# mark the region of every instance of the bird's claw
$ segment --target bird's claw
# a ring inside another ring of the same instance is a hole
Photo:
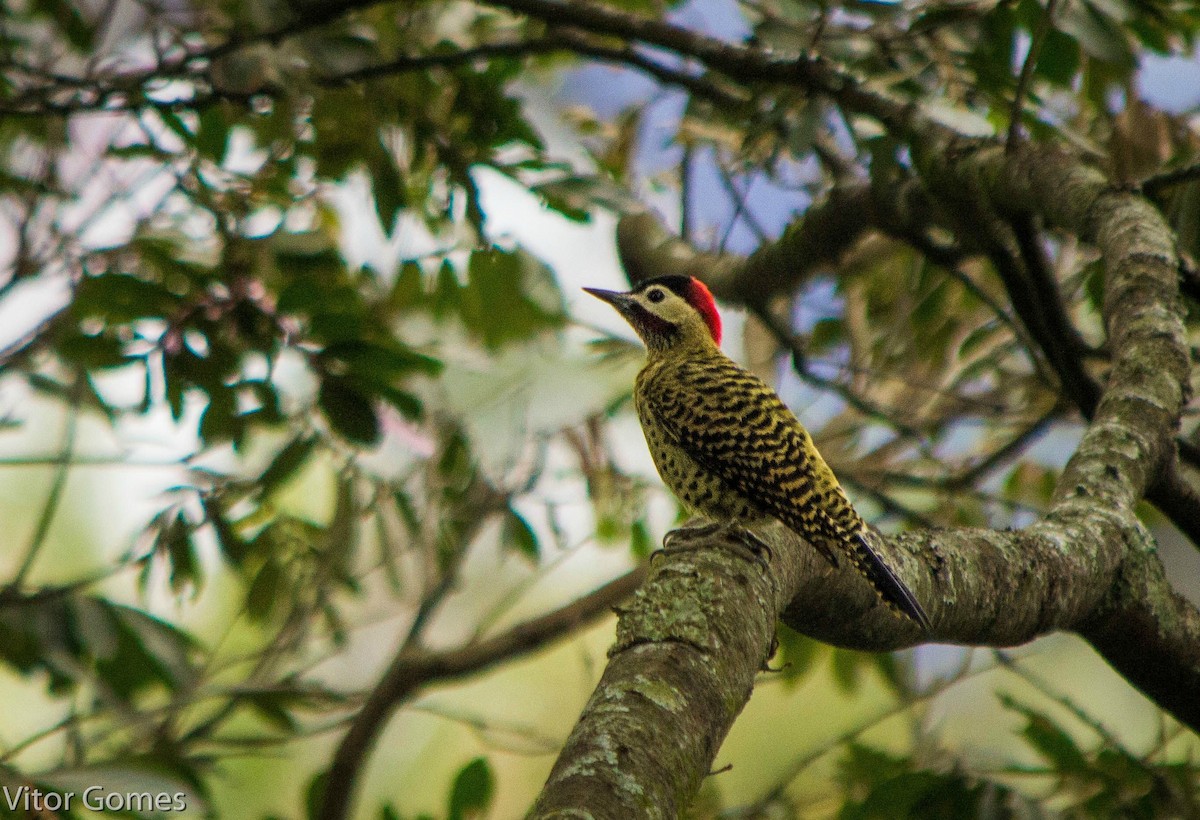
[[[663,543],[664,550],[670,550],[683,548],[672,543],[682,538],[687,541],[697,540],[711,536],[726,525],[718,522],[711,522],[704,524],[694,524],[686,523],[682,526],[668,532],[664,538]]]
[[[732,534],[763,564],[767,565],[773,557],[773,552],[770,546],[760,537],[750,530],[743,527],[735,527]]]
[[[731,541],[743,547],[753,556],[754,560],[764,566],[768,565],[773,555],[773,551],[765,541],[750,530],[741,525],[729,522],[710,522],[703,524],[688,524],[667,533],[664,539],[662,552],[670,552],[688,548],[684,545],[676,543],[680,540],[689,541],[698,540],[721,534]]]

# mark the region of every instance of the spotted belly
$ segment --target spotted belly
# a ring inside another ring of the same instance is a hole
[[[743,525],[750,525],[766,521],[769,517],[720,478],[706,471],[681,448],[670,442],[650,425],[642,425],[646,440],[658,473],[668,487],[691,513],[715,520],[731,520]]]

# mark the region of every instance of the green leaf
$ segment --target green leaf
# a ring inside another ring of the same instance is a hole
[[[823,654],[823,645],[781,624],[777,627],[778,653],[776,657],[777,663],[781,668],[780,673],[784,682],[794,684],[804,679],[809,672],[815,667],[817,659]]]
[[[846,750],[838,762],[839,778],[844,785],[851,787],[862,784],[873,786],[904,774],[908,770],[907,761],[902,758],[857,742],[851,742],[846,745]]]
[[[429,300],[425,290],[425,277],[420,265],[410,260],[405,262],[401,266],[392,289],[389,299],[390,306],[397,311],[404,311],[425,306]]]
[[[451,264],[447,259],[439,268],[435,283],[432,305],[434,316],[438,318],[443,318],[457,313],[460,309],[463,299],[462,295],[463,289]]]
[[[294,694],[286,692],[257,691],[246,694],[244,699],[254,710],[257,714],[282,733],[290,735],[295,733],[298,727],[298,723],[287,708],[295,699]]]
[[[1098,60],[1124,67],[1133,67],[1133,57],[1125,31],[1120,24],[1102,11],[1093,2],[1084,1],[1065,4],[1056,18],[1056,26],[1063,32],[1073,37],[1086,53]]]
[[[438,465],[438,472],[452,483],[464,482],[464,476],[469,476],[472,472],[472,457],[468,441],[461,433],[456,431],[446,440]]]
[[[377,443],[381,435],[380,424],[371,400],[348,380],[342,377],[326,376],[321,383],[318,395],[318,405],[333,430],[352,443],[371,445]]]
[[[434,376],[441,372],[443,365],[439,359],[418,352],[395,340],[384,342],[372,342],[356,339],[328,345],[321,355],[323,359],[339,363],[345,367],[346,374],[374,382],[385,383],[396,377],[414,373]]]
[[[256,575],[246,594],[246,611],[251,620],[258,622],[262,622],[266,620],[274,609],[281,587],[283,579],[283,572],[277,561],[272,556],[268,558]]]
[[[173,516],[166,525],[161,528],[155,543],[155,550],[166,556],[170,566],[170,583],[173,591],[179,593],[189,585],[196,589],[201,585],[202,571],[196,555],[191,536],[193,530],[181,510]]]
[[[179,116],[171,110],[167,108],[159,107],[156,112],[166,126],[173,132],[183,141],[185,145],[191,146],[194,142],[194,136],[192,132]]]
[[[526,340],[542,331],[562,326],[566,319],[561,294],[552,274],[544,264],[523,250],[507,251],[493,248],[472,253],[468,270],[468,286],[462,292],[461,315],[466,327],[489,348],[496,349],[508,343]]]
[[[316,175],[322,179],[341,179],[359,164],[366,149],[374,150],[379,141],[379,114],[358,88],[342,90],[328,90],[315,96],[311,117],[315,137],[310,143],[309,151],[316,162]]]
[[[349,475],[341,475],[338,480],[335,505],[332,517],[326,526],[322,538],[322,562],[331,569],[330,576],[341,581],[354,592],[356,589],[356,582],[350,568],[350,558],[358,541],[359,507],[355,498],[353,478]]]
[[[206,519],[213,528],[220,549],[222,553],[232,566],[240,566],[245,559],[249,551],[249,546],[243,538],[239,535],[231,522],[220,500],[212,495],[207,494],[202,497],[201,502],[204,510]]]
[[[1169,222],[1176,232],[1176,238],[1180,249],[1188,254],[1194,259],[1200,258],[1200,180],[1193,180],[1174,187],[1165,198],[1167,203],[1166,211]]]
[[[1035,71],[1036,75],[1060,87],[1069,87],[1080,67],[1081,59],[1081,52],[1078,42],[1073,38],[1059,30],[1052,28],[1047,33],[1038,57]]]
[[[233,110],[222,104],[214,104],[201,109],[199,117],[199,126],[194,143],[198,154],[219,164],[224,160],[231,131],[229,117]]]
[[[488,761],[481,756],[471,761],[458,773],[453,784],[448,802],[448,820],[464,820],[469,817],[479,817],[489,808],[494,795],[494,778]]]
[[[590,221],[591,215],[590,208],[596,205],[593,195],[595,187],[587,178],[572,177],[531,185],[529,190],[541,198],[546,207],[573,221],[583,223]]]
[[[815,354],[828,352],[830,348],[842,342],[846,336],[842,319],[834,317],[825,317],[816,322],[810,335],[808,346],[810,354]]]
[[[649,556],[655,549],[646,520],[639,518],[631,524],[630,543],[631,554],[638,559],[643,559]]]
[[[958,357],[964,360],[970,358],[974,352],[993,340],[999,332],[997,326],[993,323],[989,322],[976,327],[965,336],[959,346]]]
[[[1011,694],[999,693],[998,698],[1005,707],[1025,717],[1027,722],[1022,734],[1035,750],[1064,773],[1085,773],[1089,767],[1087,759],[1070,734],[1045,713],[1034,709],[1021,703]]]
[[[902,773],[877,785],[859,807],[848,805],[842,817],[885,820],[908,818],[915,820],[931,817],[978,817],[976,810],[982,788],[970,784],[958,773],[941,774],[927,771],[913,771]]]
[[[900,695],[904,694],[906,690],[906,683],[903,677],[902,665],[897,662],[896,655],[889,652],[881,652],[868,655],[880,675],[893,691]]]
[[[523,114],[520,103],[508,94],[508,86],[520,66],[514,61],[492,61],[481,71],[466,66],[457,72],[458,83],[455,110],[471,112],[471,116],[464,119],[465,132],[459,139],[479,147],[486,154],[492,153],[492,149],[513,144],[523,144],[536,149],[543,148],[542,142]]]
[[[108,333],[96,335],[72,334],[60,340],[57,345],[57,352],[63,359],[85,369],[105,369],[117,367],[127,364],[130,360],[125,356],[123,343],[116,336]]]
[[[196,670],[189,658],[193,647],[190,638],[180,630],[139,610],[99,599],[92,599],[110,621],[117,637],[115,645],[96,661],[96,674],[116,694],[126,700],[155,684],[161,685],[169,691],[174,691],[192,684],[196,678]],[[89,617],[101,617],[97,612]]]
[[[396,489],[392,494],[392,498],[395,504],[396,511],[404,524],[409,535],[417,535],[421,530],[420,520],[410,496],[401,489]]]
[[[869,654],[839,648],[833,650],[831,668],[835,682],[840,690],[851,696],[857,692],[862,669],[869,661]]]
[[[319,442],[319,437],[311,434],[299,434],[290,440],[276,455],[260,475],[256,483],[263,494],[267,495],[292,478],[308,460]]]
[[[247,418],[252,418],[256,421],[268,425],[283,425],[287,420],[280,405],[279,395],[274,385],[267,381],[252,380],[239,382],[238,387],[240,395],[252,397],[258,406],[246,410],[243,415]]]
[[[976,74],[976,83],[982,91],[997,95],[1005,94],[1014,82],[1012,72],[1016,34],[1016,17],[1011,3],[999,3],[993,5],[981,21],[979,38],[973,49],[967,54],[967,61]]]
[[[311,820],[319,820],[321,807],[324,799],[328,778],[328,771],[319,771],[310,781],[305,796],[306,815]]]
[[[187,381],[180,373],[180,369],[177,365],[178,359],[174,357],[167,357],[164,366],[165,397],[173,420],[178,421],[182,418]]]
[[[378,151],[373,151],[368,158],[367,167],[371,180],[375,208],[384,234],[390,235],[396,223],[397,216],[407,205],[405,182],[401,176],[395,160],[390,151],[381,144]]]
[[[80,406],[99,412],[111,421],[116,421],[117,410],[106,402],[97,390],[90,374],[83,379],[82,391],[79,386],[65,384],[39,373],[29,373],[24,375],[31,388],[65,402],[79,402]],[[0,429],[19,427],[21,422],[15,419],[0,419]],[[129,364],[140,359],[129,356],[125,361]],[[146,360],[142,359],[140,361],[144,364]]]
[[[384,386],[376,389],[382,399],[395,408],[408,419],[415,420],[422,418],[424,411],[423,402],[417,397],[409,392]]]
[[[237,442],[243,431],[243,426],[237,414],[236,394],[219,383],[210,382],[204,386],[209,394],[209,402],[201,416],[198,430],[201,437],[207,444],[229,441]]]
[[[536,534],[526,520],[513,507],[508,507],[504,517],[502,540],[507,547],[512,548],[536,564],[540,554],[538,540]]]
[[[131,160],[136,159],[151,159],[157,161],[166,161],[172,159],[174,155],[156,146],[145,144],[133,144],[129,145],[109,147],[106,151],[107,155],[114,158]]]
[[[89,52],[94,48],[94,26],[84,18],[78,6],[70,0],[35,0],[34,8],[52,19],[70,44],[80,51]]]

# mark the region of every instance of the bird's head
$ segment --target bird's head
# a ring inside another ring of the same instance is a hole
[[[692,277],[680,275],[668,275],[645,281],[629,292],[621,292],[584,288],[586,292],[612,305],[630,324],[651,352],[659,352],[694,345],[719,345],[721,338],[721,322],[712,294],[702,282]]]

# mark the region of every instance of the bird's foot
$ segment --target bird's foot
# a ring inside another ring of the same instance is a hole
[[[652,556],[688,550],[693,548],[690,543],[719,535],[723,536],[729,542],[744,548],[754,560],[766,569],[774,553],[766,542],[750,530],[738,524],[730,522],[709,522],[702,524],[688,524],[667,533],[664,539],[662,549],[656,551]]]
[[[682,544],[677,543],[681,540],[685,542],[707,538],[717,532],[726,525],[720,522],[710,522],[702,524],[694,524],[690,522],[703,519],[690,519],[684,525],[668,532],[663,541],[663,549],[667,551],[687,548]]]
[[[753,554],[757,560],[764,565],[768,565],[773,556],[773,552],[769,545],[759,536],[747,528],[731,524],[731,535],[735,538]]]

